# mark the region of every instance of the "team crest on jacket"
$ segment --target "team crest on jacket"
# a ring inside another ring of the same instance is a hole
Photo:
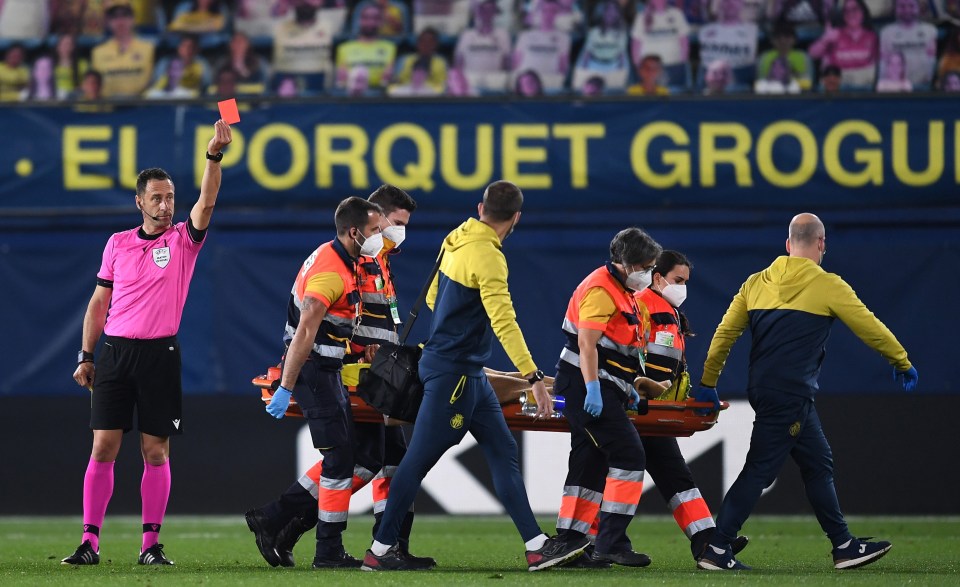
[[[792,424],[789,428],[789,432],[790,436],[795,437],[799,435],[801,429],[801,425],[799,421]]]
[[[462,414],[458,413],[450,419],[450,424],[453,429],[459,429],[463,426],[464,418]]]
[[[162,268],[166,267],[169,262],[170,258],[170,247],[153,248],[152,251],[154,263],[159,267]]]

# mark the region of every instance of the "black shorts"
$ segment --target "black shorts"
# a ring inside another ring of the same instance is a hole
[[[91,430],[112,430],[121,429],[126,432],[132,429],[134,407],[137,413],[137,428],[142,433],[163,437],[181,434],[183,430],[182,415],[181,358],[179,345],[175,337],[145,340],[107,336],[97,360],[91,404]]]

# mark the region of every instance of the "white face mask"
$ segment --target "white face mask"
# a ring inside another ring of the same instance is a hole
[[[647,287],[651,284],[652,272],[652,268],[646,270],[636,271],[629,273],[625,281],[627,287],[635,291],[640,291]]]
[[[382,229],[382,233],[383,237],[393,242],[395,247],[399,247],[405,238],[405,226],[399,225],[392,225]]]
[[[685,300],[687,296],[687,289],[685,284],[668,284],[662,289],[661,294],[664,299],[670,303],[673,307],[678,308]]]
[[[360,255],[371,257],[375,257],[383,250],[383,235],[379,232],[367,237],[366,237],[362,245],[360,245]]]

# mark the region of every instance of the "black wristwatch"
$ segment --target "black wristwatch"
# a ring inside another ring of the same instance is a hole
[[[543,370],[537,369],[527,381],[532,385],[536,383],[544,380],[544,375]]]
[[[211,161],[217,162],[218,163],[222,160],[223,156],[223,152],[221,151],[214,155],[213,155],[208,152],[206,154],[206,158]]]
[[[78,358],[77,360],[79,364],[86,362],[94,362],[94,354],[83,350],[80,350],[78,354]]]

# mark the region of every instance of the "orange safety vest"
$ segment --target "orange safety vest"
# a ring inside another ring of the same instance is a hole
[[[288,304],[287,321],[284,338],[285,345],[289,345],[298,327],[306,287],[311,277],[317,273],[336,272],[343,280],[345,288],[343,293],[338,299],[333,300],[322,321],[315,337],[311,356],[311,360],[316,360],[323,369],[339,370],[342,366],[348,343],[353,333],[353,326],[359,312],[360,295],[357,289],[357,269],[356,260],[349,255],[339,240],[333,240],[320,246],[305,260],[293,286]]]
[[[600,380],[612,383],[626,395],[633,389],[633,380],[644,371],[643,352],[645,338],[641,314],[631,290],[627,289],[610,263],[589,274],[578,286],[570,299],[562,327],[567,339],[559,361],[580,369],[578,335],[580,322],[579,305],[590,288],[602,287],[614,301],[617,311],[606,324],[597,324],[595,329],[604,331],[597,344],[598,356],[598,375]]]
[[[375,258],[363,256],[359,258],[358,287],[361,299],[361,311],[358,325],[355,331],[352,346],[354,352],[359,352],[364,346],[386,342],[399,343],[397,327],[400,323],[395,288],[390,267],[389,252],[385,255]]]
[[[651,327],[646,352],[647,376],[657,381],[672,380],[684,370],[685,339],[681,332],[678,312],[667,300],[648,287],[636,294],[638,301],[646,306],[650,313]]]

